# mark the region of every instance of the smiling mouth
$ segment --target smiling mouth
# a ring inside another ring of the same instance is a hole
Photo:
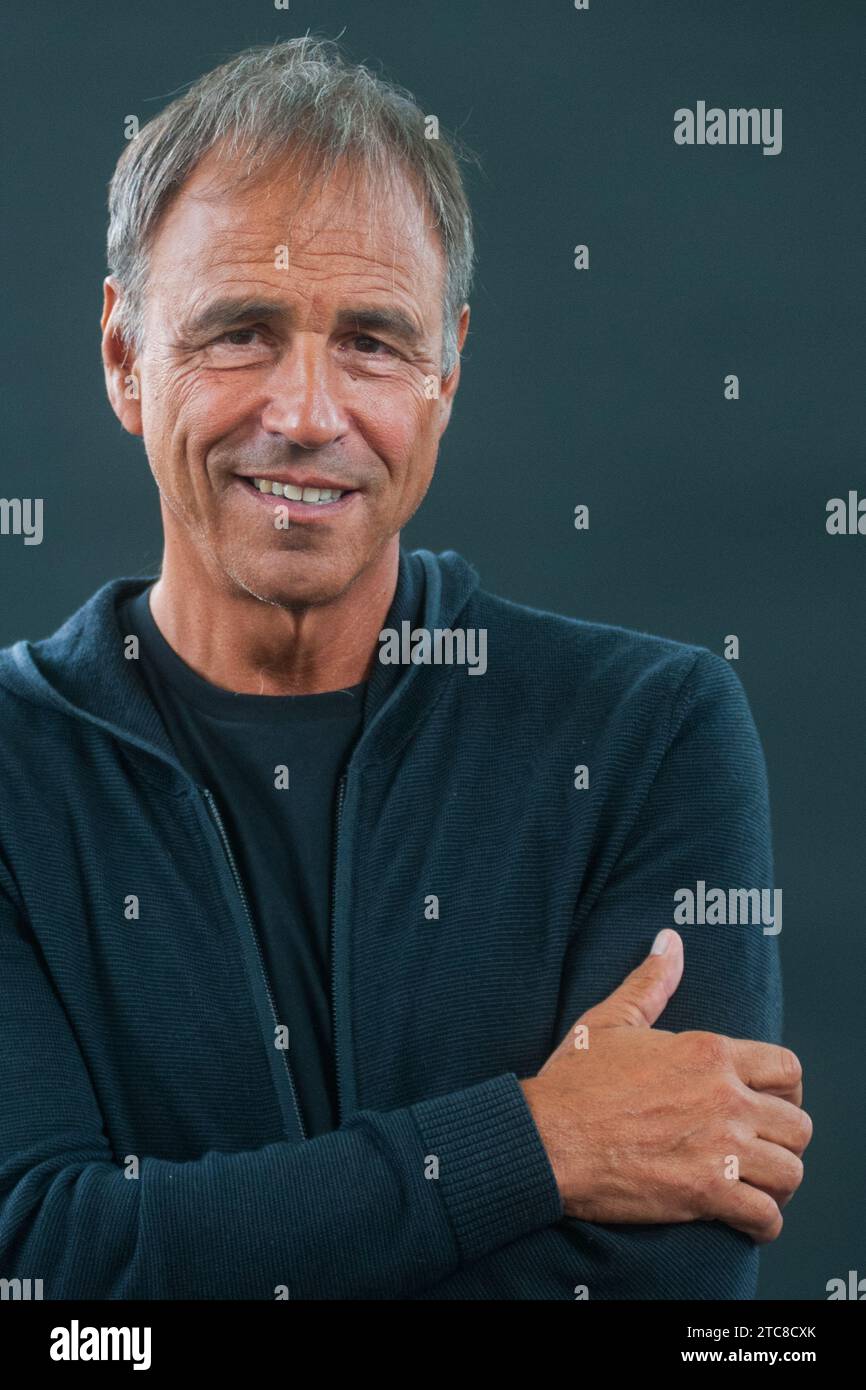
[[[290,483],[282,483],[267,479],[254,477],[244,479],[259,492],[285,498],[290,501],[316,507],[331,505],[354,490],[316,487],[312,486],[301,487]]]

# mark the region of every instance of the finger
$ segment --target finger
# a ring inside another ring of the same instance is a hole
[[[753,1092],[753,1104],[752,1123],[756,1137],[784,1147],[794,1154],[801,1156],[812,1139],[813,1127],[811,1117],[801,1107],[774,1095],[762,1092]]]
[[[738,1156],[740,1180],[763,1191],[773,1198],[780,1208],[786,1205],[803,1180],[804,1166],[801,1158],[786,1147],[755,1137]]]
[[[758,1244],[764,1244],[776,1239],[783,1228],[783,1218],[777,1202],[767,1193],[742,1181],[729,1183],[730,1190],[725,1201],[721,1205],[719,1218],[727,1224],[747,1235]]]
[[[802,1068],[798,1057],[790,1049],[776,1045],[748,1040],[733,1039],[732,1044],[732,1057],[735,1068],[742,1081],[753,1090],[766,1091],[788,1100],[795,1105],[802,1105]]]
[[[608,997],[584,1013],[577,1022],[599,1027],[626,1026],[651,1027],[663,1011],[668,1001],[680,983],[683,969],[683,944],[679,934],[668,927],[658,934],[651,953]]]

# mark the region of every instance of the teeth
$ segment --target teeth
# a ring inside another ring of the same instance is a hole
[[[343,495],[343,491],[310,487],[301,488],[291,484],[282,484],[264,479],[254,478],[252,480],[256,488],[262,492],[285,497],[290,500],[319,505],[336,501]]]

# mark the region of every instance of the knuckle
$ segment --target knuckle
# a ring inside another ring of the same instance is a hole
[[[728,1060],[729,1054],[729,1040],[721,1035],[708,1032],[695,1031],[682,1036],[688,1039],[688,1045],[693,1055],[699,1063],[708,1068],[723,1066]]]
[[[778,1059],[785,1085],[793,1087],[802,1080],[802,1067],[798,1057],[792,1050],[783,1047],[778,1049]]]
[[[807,1147],[812,1140],[814,1126],[810,1116],[805,1110],[800,1110],[798,1119],[799,1135],[799,1139],[803,1149]]]
[[[715,1113],[725,1116],[736,1116],[742,1111],[744,1104],[744,1099],[741,1087],[735,1080],[726,1075],[713,1082],[711,1088],[704,1092],[707,1102]]]
[[[789,1156],[788,1170],[786,1181],[786,1190],[792,1193],[798,1190],[803,1180],[805,1169],[802,1160],[796,1155],[793,1154]]]
[[[618,1000],[621,1016],[621,1022],[633,1027],[639,1027],[646,1023],[646,1015],[635,999],[627,995],[623,995]]]
[[[782,1229],[783,1219],[777,1203],[769,1194],[760,1193],[756,1204],[757,1228],[763,1240],[771,1241],[777,1238]]]
[[[719,1199],[720,1188],[712,1172],[702,1171],[697,1167],[691,1169],[684,1175],[681,1186],[688,1210],[694,1219],[702,1219],[714,1216]]]
[[[726,1117],[721,1126],[720,1139],[721,1145],[725,1153],[735,1155],[741,1163],[751,1144],[752,1137],[747,1124],[740,1124],[735,1117]]]

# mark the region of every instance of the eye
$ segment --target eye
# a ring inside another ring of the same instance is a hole
[[[361,355],[367,355],[369,356],[386,354],[395,355],[394,350],[379,340],[369,335],[357,335],[350,341],[357,346],[359,344],[371,344],[375,348],[379,348],[383,352],[371,352],[363,351]]]
[[[240,329],[230,330],[216,338],[215,343],[224,343],[230,346],[244,347],[250,345],[249,342],[239,342],[235,340],[243,338],[249,339],[252,336],[259,336],[259,330],[255,328],[238,328]]]

